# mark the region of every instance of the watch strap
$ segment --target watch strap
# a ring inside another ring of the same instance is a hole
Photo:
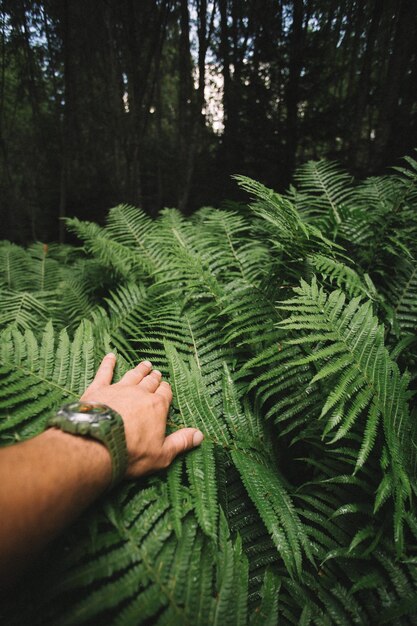
[[[111,456],[112,468],[112,478],[109,488],[111,488],[121,480],[125,475],[128,464],[128,455],[127,451],[123,419],[118,413],[106,405],[94,403],[84,403],[80,402],[65,405],[54,415],[47,421],[47,428],[52,427],[56,427],[65,432],[75,435],[90,437],[100,442],[106,446]],[[89,415],[88,411],[85,411],[86,405],[94,408],[94,413],[91,414],[91,421],[79,421],[71,419],[71,415],[78,414],[77,408],[82,406],[83,412]],[[100,408],[101,414],[111,417],[110,421],[100,424],[94,420],[94,415],[97,415],[97,408]]]
[[[113,428],[107,433],[105,437],[96,437],[105,444],[109,451],[112,462],[112,480],[109,488],[111,488],[121,480],[125,475],[128,464],[128,459],[123,420],[118,414],[121,424],[118,428]]]

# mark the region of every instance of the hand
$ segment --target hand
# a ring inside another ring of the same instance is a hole
[[[83,401],[104,403],[122,416],[124,423],[129,462],[126,476],[134,478],[168,466],[176,456],[199,445],[203,439],[203,434],[195,428],[183,428],[166,437],[166,423],[170,404],[172,400],[172,392],[169,384],[161,380],[162,376],[158,370],[152,370],[152,364],[148,361],[143,361],[126,373],[118,383],[111,384],[116,358],[114,353],[105,355],[93,381],[81,397]]]

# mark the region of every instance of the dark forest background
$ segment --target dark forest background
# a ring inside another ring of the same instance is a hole
[[[226,198],[239,199],[238,190],[229,175],[236,173],[247,174],[280,191],[289,184],[295,167],[309,159],[326,158],[339,160],[355,177],[381,173],[417,145],[417,4],[415,0],[246,0],[44,0],[3,0],[1,4],[0,167],[1,236],[18,242],[64,240],[64,215],[102,222],[108,208],[120,202],[141,206],[154,216],[162,206],[176,206],[187,213],[205,204],[218,205]]]

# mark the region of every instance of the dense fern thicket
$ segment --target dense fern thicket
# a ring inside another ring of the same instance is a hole
[[[25,250],[7,242],[1,244],[0,438],[5,446],[41,432],[50,414],[65,400],[77,398],[91,380],[101,357],[110,349],[118,352],[117,377],[141,359],[149,358],[171,383],[175,394],[168,429],[195,425],[206,434],[201,447],[179,459],[166,471],[134,483],[124,483],[100,501],[48,550],[1,612],[8,625],[82,624],[97,625],[284,625],[417,624],[417,414],[414,395],[417,387],[417,161],[409,159],[391,175],[355,183],[332,162],[311,162],[300,169],[287,195],[279,195],[250,179],[236,177],[251,198],[249,206],[205,207],[186,220],[176,209],[165,209],[155,221],[137,208],[122,205],[111,210],[105,227],[72,219],[66,225],[82,241],[82,247],[34,245]]]

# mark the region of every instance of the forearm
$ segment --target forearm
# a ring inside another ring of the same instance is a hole
[[[111,480],[111,459],[108,451],[101,443],[62,432],[52,428],[37,437],[22,443],[0,451],[0,586],[10,582],[23,568],[33,555],[37,553],[84,509],[106,489]]]
[[[39,436],[25,442],[0,450],[0,589],[10,584],[38,552],[111,484],[112,476],[112,460],[107,447],[98,441],[51,428]],[[166,423],[172,392],[169,384],[161,380],[161,372],[152,369],[152,363],[144,361],[124,374],[119,383],[111,384],[116,357],[111,353],[105,356],[93,381],[81,398],[83,403],[101,403],[117,412],[123,420],[123,430],[126,442],[127,460],[126,477],[136,478],[168,466],[176,456],[199,445],[204,435],[195,428],[182,428],[166,437]],[[125,464],[121,463],[121,471],[125,471]]]

